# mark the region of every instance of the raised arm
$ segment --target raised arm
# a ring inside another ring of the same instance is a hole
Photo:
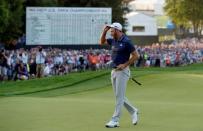
[[[100,45],[107,44],[106,35],[108,31],[110,28],[109,26],[105,26],[102,32],[99,42]]]

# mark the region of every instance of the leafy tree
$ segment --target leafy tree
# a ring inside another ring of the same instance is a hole
[[[203,21],[203,1],[201,0],[186,0],[182,3],[184,4],[182,5],[184,10],[183,11],[187,20],[191,22],[194,30],[194,32],[196,36],[200,35],[199,32],[201,25],[201,21]]]
[[[0,34],[2,34],[6,28],[7,26],[7,24],[9,20],[9,15],[8,4],[4,1],[6,0],[1,0],[0,3]]]
[[[23,12],[23,4],[24,0],[1,0],[0,4],[0,21],[1,25],[0,30],[0,41],[7,44],[11,44],[16,41],[13,41],[18,38],[18,37],[22,35],[22,33],[23,33],[21,28],[23,24],[22,18]]]
[[[26,0],[25,5],[26,6],[32,6],[37,7],[35,6],[44,7],[50,7],[57,6],[57,0]]]
[[[168,16],[169,15],[175,23],[176,24],[183,27],[187,28],[189,25],[193,27],[194,32],[195,36],[196,36],[200,35],[201,27],[202,27],[203,15],[203,1],[201,0],[166,0],[166,4],[164,8]]]

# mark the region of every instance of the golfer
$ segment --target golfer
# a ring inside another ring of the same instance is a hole
[[[121,115],[121,111],[123,106],[127,109],[130,114],[132,118],[132,122],[135,126],[136,125],[138,121],[138,109],[133,106],[128,100],[125,96],[127,82],[129,79],[130,74],[129,65],[133,64],[138,58],[139,57],[137,52],[136,52],[135,48],[129,39],[122,31],[122,25],[119,23],[115,22],[115,23],[105,26],[101,35],[100,41],[99,41],[101,45],[106,44],[110,45],[112,49],[112,62],[113,62],[112,66],[111,79],[112,85],[116,100],[115,106],[115,110],[111,119],[105,126],[109,128],[119,127],[119,120]],[[110,38],[106,39],[106,35],[109,29],[111,34],[112,38]]]

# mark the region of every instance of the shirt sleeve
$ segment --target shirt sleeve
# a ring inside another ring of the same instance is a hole
[[[135,48],[131,41],[128,41],[127,44],[128,46],[127,47],[129,51],[129,53],[133,53],[131,52],[135,51]]]

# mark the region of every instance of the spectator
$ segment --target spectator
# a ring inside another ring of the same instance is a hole
[[[35,78],[36,74],[36,66],[37,68],[36,63],[34,60],[35,59],[30,59],[29,65],[30,69],[29,74],[30,74],[30,78]]]
[[[36,63],[37,65],[36,70],[36,74],[38,78],[42,77],[43,75],[45,61],[46,53],[43,51],[42,47],[39,47],[39,50],[36,55]]]
[[[45,77],[50,76],[51,76],[51,68],[49,64],[47,63],[45,64],[44,73],[43,72],[44,76],[47,76]]]
[[[20,62],[20,66],[19,64],[18,69],[17,78],[20,80],[27,80],[28,78],[28,73],[26,65],[21,61]]]
[[[8,58],[5,53],[5,51],[3,48],[0,52],[0,81],[5,80],[7,76],[8,64],[7,65],[8,59]]]

